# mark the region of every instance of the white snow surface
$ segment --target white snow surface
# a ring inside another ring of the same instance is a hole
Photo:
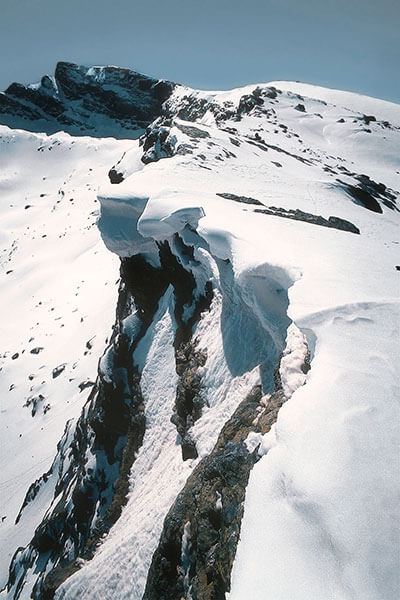
[[[1,347],[0,351],[1,441],[1,470],[0,497],[1,567],[0,588],[5,585],[8,575],[8,564],[17,547],[28,543],[48,506],[53,492],[50,486],[41,491],[41,501],[35,503],[35,512],[25,510],[17,527],[14,523],[29,486],[51,467],[56,453],[56,446],[62,435],[67,421],[79,415],[91,388],[79,389],[79,384],[96,380],[98,359],[105,347],[105,340],[110,334],[115,310],[118,261],[101,243],[96,225],[98,210],[97,189],[107,178],[108,169],[118,157],[126,142],[71,137],[63,133],[50,136],[28,133],[0,126],[0,198],[1,246],[0,313]],[[39,400],[36,415],[32,417],[32,405],[24,406],[33,398],[38,398],[41,393],[43,400]],[[61,365],[66,368],[54,379],[53,369]]]
[[[271,83],[285,92],[263,103],[268,113],[254,112],[218,126],[210,110],[199,121],[210,137],[191,140],[192,153],[166,158],[132,172],[119,186],[108,184],[102,173],[100,230],[107,248],[123,257],[141,251],[157,265],[156,242],[178,233],[195,244],[195,254],[216,289],[213,302],[195,330],[198,347],[208,351],[202,379],[209,402],[193,429],[200,458],[182,462],[173,425],[169,421],[176,383],[172,345],[174,326],[171,289],[160,302],[158,320],[139,345],[134,358],[143,369],[142,383],[148,428],[130,476],[131,489],[126,507],[94,557],[57,590],[56,599],[138,600],[143,596],[146,574],[162,528],[162,520],[196,463],[211,450],[222,426],[255,383],[262,382],[266,393],[271,391],[274,353],[283,351],[281,374],[287,399],[271,432],[258,439],[261,458],[250,474],[239,544],[232,574],[230,600],[396,600],[399,595],[399,465],[398,357],[399,353],[398,252],[399,212],[382,204],[382,215],[356,204],[335,180],[356,184],[352,174],[364,174],[394,190],[400,190],[399,129],[382,125],[379,118],[400,124],[400,107],[382,101],[288,82]],[[62,227],[76,224],[66,257],[58,241],[39,255],[45,288],[32,271],[33,240],[22,231],[21,217],[30,214],[29,235],[42,234],[39,169],[51,173],[50,166],[35,166],[32,149],[41,137],[7,130],[3,134],[20,143],[31,163],[32,191],[20,191],[28,184],[15,165],[7,169],[1,188],[21,199],[19,209],[2,211],[8,231],[19,228],[18,247],[23,241],[30,246],[9,277],[18,279],[7,301],[19,315],[8,329],[3,371],[9,374],[4,392],[14,380],[21,390],[18,402],[6,399],[7,468],[6,489],[15,495],[13,519],[28,483],[49,466],[65,420],[78,414],[85,397],[77,392],[73,365],[87,376],[90,357],[82,358],[86,338],[96,334],[92,370],[101,351],[112,320],[117,263],[101,246],[94,228],[81,236],[82,221],[96,201],[89,182],[94,176],[63,159],[63,176],[78,168],[75,194],[82,193],[79,216],[62,217]],[[63,256],[65,262],[87,260],[83,272],[92,278],[86,303],[78,305],[78,315],[90,313],[91,326],[84,330],[68,315],[68,331],[74,342],[63,341],[49,312],[38,335],[30,318],[41,323],[37,304],[41,297],[46,310],[64,318],[76,307],[66,290],[75,289],[85,277],[72,269],[70,282],[58,268]],[[47,379],[54,364],[67,363],[66,369],[56,380],[66,384],[51,388],[51,411],[33,419],[22,405],[29,386],[22,381],[36,365],[43,364]],[[346,219],[359,228],[361,235],[253,211],[263,207],[232,201],[216,195],[223,192],[256,199],[264,205]],[[138,143],[80,139],[86,171],[90,163],[100,173],[128,148],[135,162]],[[185,94],[236,107],[242,95],[251,93],[255,86],[229,92],[199,92],[178,87],[172,102],[179,103]],[[29,357],[29,336],[49,351],[27,359],[24,375],[17,362]],[[44,144],[62,136],[52,155],[68,148],[68,135],[43,139]],[[298,369],[308,349],[312,368],[305,377]],[[34,460],[19,452],[18,444],[32,444]],[[53,414],[54,421],[45,438],[38,431]],[[52,208],[46,215],[46,231],[54,233]],[[367,126],[362,119],[367,111],[378,119]],[[259,147],[255,132],[271,146],[266,150]],[[12,236],[3,233],[15,261],[19,252],[12,253]],[[12,322],[5,306],[1,312],[6,324]],[[52,195],[64,183],[52,183]],[[305,105],[305,113],[294,108],[299,102]],[[23,203],[35,204],[24,214]],[[30,537],[20,532],[22,545]],[[15,352],[21,355],[13,362],[9,356]],[[66,407],[67,396],[74,408]],[[61,202],[68,202],[69,190]]]

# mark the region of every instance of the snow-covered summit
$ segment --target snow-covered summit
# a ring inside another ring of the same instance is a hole
[[[29,133],[1,128],[6,164],[1,188],[8,202],[1,216],[7,230],[3,316],[8,324],[11,304],[27,317],[9,331],[2,359],[5,404],[4,433],[9,449],[6,459],[3,582],[14,550],[3,598],[113,599],[306,600],[393,600],[398,597],[398,404],[398,264],[400,107],[382,101],[297,83],[274,82],[221,92],[206,92],[173,85],[137,140],[112,140]],[[68,68],[72,92],[80,99],[89,79],[98,90],[125,78],[115,70]],[[47,79],[39,86],[49,97],[59,93],[57,80]],[[61,354],[58,322],[69,335],[68,354]],[[27,437],[32,458],[25,465],[20,433]],[[109,288],[117,281],[116,258],[121,258],[118,299]],[[93,226],[97,201],[100,206],[98,225],[104,246]],[[45,245],[49,236],[60,250],[53,257]],[[55,453],[55,443],[69,417],[70,421]],[[127,76],[125,95],[137,84]],[[100,358],[96,380],[92,360]],[[116,305],[115,324],[106,335]],[[34,340],[24,339],[29,325]],[[31,476],[35,481],[23,500]]]

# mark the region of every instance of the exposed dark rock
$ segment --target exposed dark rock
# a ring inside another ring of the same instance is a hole
[[[396,200],[398,195],[399,194],[388,188],[382,183],[378,183],[371,179],[368,175],[363,174],[359,174],[354,176],[359,182],[359,186],[366,191],[376,198],[379,198],[384,205],[391,209],[399,211],[398,207],[397,209]]]
[[[293,210],[288,210],[281,208],[271,207],[267,207],[263,209],[255,209],[254,212],[286,218],[301,221],[312,224],[341,230],[357,234],[360,234],[360,230],[355,225],[348,221],[337,217],[331,216],[327,219],[319,215],[314,215],[297,209]]]
[[[42,394],[38,394],[40,395],[30,397],[25,401],[24,407],[31,407],[31,414],[33,418],[35,416],[40,405],[45,399],[45,398]]]
[[[181,420],[182,450],[184,459],[198,455],[190,436],[190,427],[200,414],[202,404],[199,379],[196,370],[205,360],[205,355],[195,350],[191,340],[193,326],[199,319],[202,311],[209,307],[212,297],[211,284],[206,284],[204,290],[196,290],[196,282],[191,271],[185,268],[171,251],[168,242],[159,247],[161,269],[154,268],[140,255],[121,260],[121,278],[117,308],[117,317],[109,347],[99,365],[98,378],[76,427],[73,438],[66,434],[58,449],[58,456],[61,466],[57,468],[53,465],[53,477],[59,473],[55,489],[55,502],[53,508],[35,531],[31,544],[20,554],[15,557],[10,573],[9,588],[18,586],[17,573],[23,578],[23,572],[39,561],[43,567],[35,585],[33,599],[52,598],[58,586],[80,566],[78,558],[91,559],[100,539],[119,518],[128,493],[128,477],[135,457],[142,443],[145,430],[144,404],[140,387],[140,375],[133,361],[133,351],[153,320],[160,299],[170,285],[174,287],[176,329],[175,346],[180,383],[177,394],[176,413]],[[124,332],[123,321],[135,308],[139,319],[139,326],[133,339]],[[199,264],[193,258],[193,249],[185,246],[180,238],[176,235],[175,246],[187,263]],[[26,498],[25,506],[37,494],[34,487]],[[83,382],[79,388],[87,387],[92,382]],[[63,469],[64,460],[67,455],[69,459]],[[95,461],[89,460],[91,456],[97,456]],[[37,405],[32,398],[30,405]]]
[[[17,554],[11,567],[8,588],[18,586],[17,575],[23,581],[23,572],[38,561],[42,564],[41,573],[45,572],[45,564],[49,565],[46,576],[40,575],[36,582],[33,595],[34,599],[53,598],[56,589],[66,578],[79,568],[78,557],[91,558],[101,538],[117,520],[126,501],[128,489],[128,476],[137,452],[141,445],[145,429],[144,405],[140,387],[140,376],[133,362],[133,351],[152,320],[160,298],[166,291],[168,281],[161,271],[148,264],[142,256],[137,256],[121,261],[121,279],[117,309],[117,318],[110,344],[99,366],[98,378],[76,427],[71,442],[71,436],[67,431],[58,448],[57,459],[53,466],[53,476],[58,477],[55,489],[55,501],[52,509],[36,530],[31,543],[21,554]],[[130,340],[123,330],[122,320],[133,311],[135,306],[140,316],[140,326],[135,338]],[[33,488],[28,494],[25,504],[31,500],[35,492]],[[88,463],[88,459],[94,455],[97,460]],[[61,461],[61,465],[56,468],[57,461]]]
[[[52,377],[53,379],[58,377],[65,369],[66,365],[65,364],[61,364],[53,369],[52,372]]]
[[[202,408],[205,402],[201,389],[201,382],[198,372],[199,367],[204,365],[206,360],[206,353],[197,351],[192,336],[193,327],[199,320],[202,312],[209,309],[213,295],[211,284],[207,282],[203,290],[196,290],[197,286],[196,281],[190,269],[190,263],[196,264],[193,257],[193,249],[185,245],[177,234],[174,241],[178,251],[188,262],[185,269],[171,249],[167,242],[160,244],[159,248],[160,260],[163,272],[174,288],[175,304],[174,316],[177,324],[174,343],[175,350],[176,370],[179,377],[176,394],[174,410],[171,420],[176,427],[181,439],[181,447],[183,460],[197,457],[197,451],[189,429],[201,415]],[[185,308],[186,306],[186,315],[184,319]]]
[[[172,422],[176,427],[181,439],[182,454],[183,460],[185,460],[197,457],[197,452],[195,444],[190,434],[190,429],[195,422],[200,418],[205,401],[201,387],[201,378],[197,370],[206,363],[207,357],[206,353],[196,350],[194,342],[180,343],[175,353],[176,365],[176,371],[179,376],[179,380],[177,386],[174,412],[171,418]]]
[[[39,478],[33,483],[32,483],[27,492],[24,501],[15,521],[15,524],[18,524],[24,509],[28,504],[34,500],[38,493],[42,485],[47,482],[52,472],[52,468],[51,468]]]
[[[298,209],[292,210],[287,210],[282,208],[270,207],[266,207],[259,200],[249,197],[243,197],[228,193],[217,193],[218,196],[238,202],[243,202],[241,203],[264,206],[262,209],[255,209],[255,212],[264,214],[277,216],[306,222],[314,224],[359,234],[360,232],[358,228],[348,221],[337,217],[331,216],[327,219],[320,216],[304,212]]]
[[[178,112],[175,106],[170,106],[168,102],[166,104],[166,109],[165,111],[168,116],[175,116],[185,121],[196,121],[200,119],[209,111],[213,114],[217,124],[223,123],[228,119],[232,118],[237,114],[235,110],[232,102],[225,102],[221,105],[215,102],[210,101],[204,98],[198,98],[195,94],[191,94],[180,99]]]
[[[365,175],[358,175],[354,177],[359,181],[359,185],[353,185],[337,179],[341,186],[356,203],[371,211],[382,214],[383,210],[378,200],[380,200],[384,205],[393,210],[399,210],[396,205],[396,196],[392,191],[387,189],[385,185],[380,183],[378,184]]]
[[[111,183],[114,184],[118,184],[125,180],[124,179],[123,174],[118,172],[113,168],[108,172],[108,175]]]
[[[91,381],[84,381],[80,383],[78,387],[79,387],[80,392],[81,392],[86,389],[95,385],[95,383]]]
[[[198,290],[197,294],[194,293],[197,285],[189,264],[189,268],[184,268],[177,258],[172,252],[169,244],[166,242],[159,244],[159,250],[160,260],[163,272],[174,289],[175,301],[175,310],[174,315],[176,320],[177,326],[174,343],[175,349],[190,341],[193,327],[200,317],[201,313],[209,308],[212,298],[212,288],[210,282],[206,283],[204,290]],[[190,248],[183,249],[183,242],[177,234],[174,241],[179,245],[181,252],[190,252]],[[185,307],[192,307],[188,315],[184,319],[184,314]]]
[[[164,121],[156,122],[146,129],[145,134],[140,139],[140,143],[143,147],[144,152],[141,159],[144,164],[155,162],[163,158],[171,157],[175,154],[177,142],[177,138],[171,132],[170,126],[166,125]]]
[[[121,183],[124,179],[124,175],[121,171],[121,169],[118,169],[118,166],[124,158],[126,154],[124,151],[121,157],[117,163],[112,167],[108,173],[108,176],[112,184],[117,184]]]
[[[306,112],[305,106],[304,105],[299,103],[295,106],[295,110],[298,110],[300,112]]]
[[[198,98],[194,95],[189,95],[182,98],[179,104],[179,109],[176,115],[179,119],[186,121],[195,121],[203,117],[209,108],[210,106],[205,98]],[[168,102],[167,104],[167,114],[175,115],[175,110],[168,110]]]
[[[240,118],[243,114],[247,114],[251,112],[256,106],[261,106],[264,104],[264,100],[262,96],[262,92],[260,88],[255,88],[251,94],[244,95],[240,98],[237,110],[237,117]]]
[[[228,193],[216,193],[216,195],[226,199],[241,203],[247,204],[264,206],[261,202],[253,198],[249,197],[239,196],[234,194]]]
[[[178,155],[194,154],[193,153],[193,149],[196,147],[189,144],[181,143],[177,148],[175,153]],[[204,157],[203,160],[205,159],[204,155],[201,155]]]
[[[255,146],[264,151],[268,151],[269,148],[277,152],[282,153],[303,163],[303,164],[312,165],[312,161],[303,157],[283,149],[281,147],[268,143],[261,139],[258,142],[250,139],[246,139],[246,142],[250,144]],[[287,129],[286,126],[282,126],[286,128],[284,130],[286,133]]]
[[[177,123],[173,124],[179,129],[186,135],[192,138],[198,139],[199,138],[209,138],[210,136],[209,132],[193,126],[188,126]]]
[[[44,350],[44,348],[42,347],[36,347],[30,350],[31,355],[32,354],[35,354],[36,355],[40,353],[40,352]]]
[[[363,117],[364,121],[368,126],[370,123],[371,122],[376,122],[376,117],[372,115],[365,115],[364,113]]]
[[[281,91],[276,89],[276,88],[272,86],[268,88],[266,88],[265,92],[265,96],[270,99],[276,99],[279,92],[280,95],[281,93]]]

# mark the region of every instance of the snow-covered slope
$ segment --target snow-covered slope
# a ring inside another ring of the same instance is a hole
[[[3,151],[7,161],[2,183],[5,201],[2,216],[9,235],[2,297],[15,316],[3,309],[8,335],[3,354],[5,473],[6,503],[4,568],[19,545],[2,598],[165,599],[390,600],[398,597],[398,405],[398,285],[399,107],[382,101],[290,82],[276,82],[225,92],[200,92],[177,85],[139,141],[36,135],[3,128]],[[54,456],[54,465],[30,493],[17,525],[12,525],[29,483],[49,468]],[[94,226],[97,194],[100,206],[99,233]],[[115,284],[119,276],[117,255],[122,259],[117,303]],[[71,421],[55,453],[55,445],[70,417]],[[93,371],[101,355],[96,383]],[[95,385],[79,392],[89,379]],[[61,374],[51,369],[66,364]]]
[[[16,548],[28,543],[49,501],[49,496],[43,497],[43,508],[28,515],[15,528],[14,523],[30,484],[50,468],[67,419],[78,416],[96,379],[98,359],[109,336],[114,317],[112,308],[115,303],[119,264],[100,241],[96,224],[99,208],[97,197],[98,186],[107,179],[108,167],[121,151],[124,142],[86,138],[74,138],[62,133],[50,137],[1,127],[0,149],[1,163],[0,187],[1,193],[1,344],[1,445],[2,473],[1,496],[2,536],[2,585],[6,582],[9,562]]]

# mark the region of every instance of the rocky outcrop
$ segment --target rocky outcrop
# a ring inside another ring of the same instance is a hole
[[[149,124],[161,114],[162,104],[171,94],[176,85],[168,81],[155,79],[130,70],[111,66],[99,67],[87,67],[65,62],[59,62],[56,67],[54,77],[44,76],[39,84],[27,85],[12,83],[0,96],[0,124],[18,127],[31,131],[42,131],[49,134],[62,130],[74,135],[111,136],[119,138],[138,138]]]
[[[249,197],[241,196],[235,195],[237,194],[228,193],[222,192],[224,193],[217,193],[216,195],[225,199],[240,203],[252,205],[264,206],[259,200]]]
[[[331,216],[327,219],[319,215],[315,215],[311,213],[304,212],[299,209],[287,209],[275,207],[266,207],[258,200],[254,198],[241,196],[230,193],[217,193],[217,195],[225,199],[244,204],[258,206],[263,206],[263,208],[258,208],[254,209],[254,212],[262,214],[276,216],[294,220],[302,221],[308,223],[325,227],[333,228],[357,234],[360,234],[360,231],[355,225],[348,221],[335,216]]]
[[[204,394],[202,393],[201,380],[199,373],[199,368],[205,365],[207,358],[207,354],[203,351],[197,351],[193,342],[183,343],[176,349],[175,357],[176,359],[176,371],[179,377],[176,394],[176,398],[174,410],[171,420],[176,427],[181,439],[182,456],[183,460],[194,458],[198,456],[195,443],[190,434],[190,429],[195,422],[200,418],[205,401]]]
[[[149,127],[146,130],[145,134],[140,138],[139,142],[143,149],[143,155],[141,159],[144,164],[147,164],[151,162],[156,162],[162,158],[167,158],[174,155],[177,142],[177,138],[172,134],[170,129],[171,125],[171,121],[163,121],[165,122],[154,123]]]
[[[350,184],[337,179],[338,182],[341,186],[354,201],[356,203],[373,212],[379,213],[383,212],[380,202],[390,209],[398,211],[400,210],[397,206],[396,201],[396,194],[382,183],[378,183],[371,179],[368,175],[362,174],[358,175],[354,174],[354,178],[356,179],[356,185]]]
[[[190,429],[200,416],[205,401],[201,388],[201,379],[198,372],[199,368],[205,364],[207,357],[206,353],[197,350],[195,340],[192,339],[192,332],[195,325],[200,319],[201,313],[209,309],[213,296],[211,282],[206,282],[204,289],[197,289],[196,280],[190,268],[190,264],[196,264],[194,258],[191,253],[192,249],[184,244],[180,237],[176,234],[175,243],[177,252],[186,254],[188,265],[185,269],[167,242],[160,244],[160,259],[162,267],[174,289],[176,330],[174,343],[175,351],[176,371],[179,377],[174,410],[171,420],[177,428],[180,439],[183,460],[198,457],[195,443],[190,434]]]
[[[330,216],[326,219],[320,215],[316,215],[299,210],[301,209],[288,210],[281,208],[271,207],[267,207],[263,209],[256,209],[253,211],[262,214],[271,215],[285,218],[304,222],[325,227],[332,228],[357,234],[360,234],[360,230],[352,223],[346,220],[334,216]]]

